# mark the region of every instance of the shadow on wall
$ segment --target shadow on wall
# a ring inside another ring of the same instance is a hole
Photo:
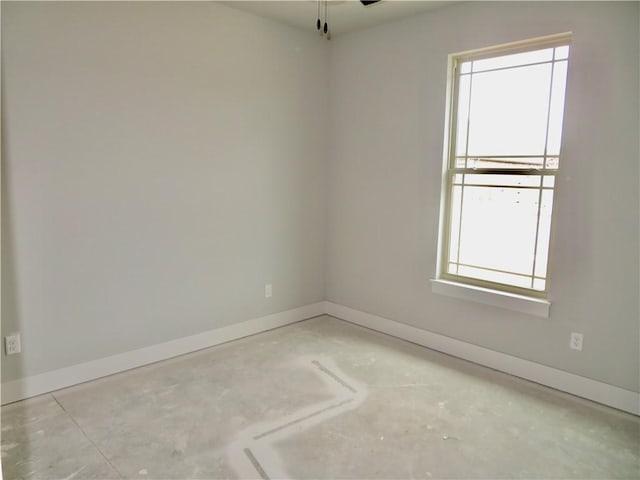
[[[22,377],[23,369],[21,354],[7,356],[4,345],[4,336],[21,331],[21,324],[16,273],[15,256],[14,219],[12,213],[12,189],[10,180],[12,173],[8,160],[7,126],[4,101],[1,108],[2,122],[1,134],[3,139],[1,151],[2,163],[2,180],[1,184],[2,252],[1,288],[2,300],[1,312],[2,318],[1,328],[3,340],[2,350],[1,377],[3,383]]]
[[[2,344],[0,356],[0,381],[3,383],[23,377],[24,371],[23,359],[20,353],[7,357],[4,342],[4,336],[16,332],[21,332],[21,322],[18,298],[18,290],[16,274],[15,257],[14,218],[12,217],[10,180],[11,176],[11,170],[8,165],[7,125],[5,111],[5,105],[2,101],[1,110],[1,168],[1,233],[1,322],[0,329],[2,340]],[[2,397],[2,389],[0,385],[0,397]],[[1,93],[4,97],[4,86]]]

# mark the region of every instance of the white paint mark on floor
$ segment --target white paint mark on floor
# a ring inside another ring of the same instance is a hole
[[[63,479],[66,480],[71,480],[75,477],[81,472],[85,469],[87,468],[86,464],[79,469],[74,472],[68,476]]]
[[[319,357],[299,357],[295,363],[301,367],[312,371],[323,381],[333,398],[304,407],[275,421],[267,421],[252,425],[240,432],[233,443],[226,448],[226,453],[231,464],[240,478],[255,478],[257,473],[262,479],[275,478],[289,478],[283,463],[274,446],[276,442],[302,432],[329,419],[356,408],[363,403],[367,395],[366,387],[342,372],[332,359]]]
[[[143,469],[139,470],[138,474],[141,475],[146,475],[148,474],[148,470],[146,469]]]
[[[1,445],[0,450],[0,456],[2,457],[6,457],[4,456],[8,455],[8,451],[20,445],[18,444],[20,443],[11,442],[13,443],[6,443]]]

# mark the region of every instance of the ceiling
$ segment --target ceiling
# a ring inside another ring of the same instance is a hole
[[[450,0],[446,1],[418,0],[384,0],[371,5],[365,6],[358,0],[328,0],[328,26],[332,35],[337,35],[395,20],[428,11],[454,2]],[[230,7],[248,12],[293,26],[315,32],[318,9],[318,2],[314,0],[291,0],[287,1],[273,0],[251,1],[238,0],[220,2]],[[324,13],[322,17],[324,22]]]

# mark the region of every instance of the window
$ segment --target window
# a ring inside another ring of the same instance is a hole
[[[445,167],[438,275],[440,279],[533,297],[546,298],[548,283],[549,248],[556,178],[561,159],[560,151],[569,50],[570,34],[563,34],[450,56],[449,115],[446,137]]]

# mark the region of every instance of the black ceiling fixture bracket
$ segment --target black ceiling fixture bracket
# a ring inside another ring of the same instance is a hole
[[[317,0],[317,9],[316,28],[320,34],[328,40],[331,38],[331,33],[328,24],[328,4],[329,0]],[[365,7],[379,2],[382,0],[359,0]],[[322,11],[324,8],[324,23],[322,20]]]

